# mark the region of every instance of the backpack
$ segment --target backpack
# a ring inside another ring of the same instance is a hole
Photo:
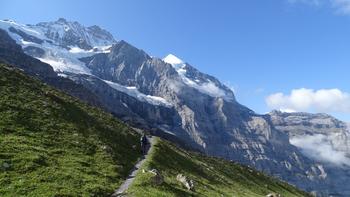
[[[143,144],[147,144],[148,142],[146,135],[145,137],[144,135],[141,139],[141,143]]]

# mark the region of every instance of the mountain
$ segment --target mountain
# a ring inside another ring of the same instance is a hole
[[[58,75],[49,64],[44,63],[39,60],[32,57],[24,53],[20,45],[16,44],[16,42],[9,36],[7,32],[0,28],[0,62],[14,65],[24,71],[28,74],[36,77],[51,85],[60,89],[64,91],[69,94],[79,98],[94,106],[102,106],[95,95],[81,85],[75,83],[69,79],[58,76]]]
[[[77,22],[69,22],[63,18],[61,18],[54,22],[42,22],[34,26],[31,26],[32,29],[35,29],[40,32],[44,33],[45,37],[50,39],[60,46],[68,48],[71,46],[75,46],[81,49],[90,50],[98,46],[105,46],[110,45],[115,42],[113,36],[107,31],[97,26],[84,27]]]
[[[71,22],[60,18],[58,21],[41,23],[34,25],[23,25],[7,20],[0,21],[0,28],[4,29],[17,44],[21,46],[25,53],[52,66],[53,70],[60,76],[73,81],[87,90],[90,95],[94,95],[103,108],[111,112],[117,117],[130,124],[137,127],[150,130],[158,135],[165,135],[169,138],[175,138],[208,155],[219,157],[249,165],[259,170],[284,180],[308,191],[315,191],[319,194],[345,196],[350,195],[349,191],[345,187],[350,181],[348,174],[344,172],[350,168],[346,165],[340,166],[317,160],[309,154],[296,142],[291,130],[275,121],[278,117],[272,114],[260,115],[237,102],[233,92],[216,78],[201,72],[189,64],[172,54],[162,59],[150,56],[142,50],[137,48],[122,40],[116,40],[107,32],[98,27],[91,28],[83,26],[76,22]],[[316,135],[318,130],[305,127],[308,132],[301,133],[300,137],[305,134]],[[302,126],[303,121],[296,121],[292,125],[296,127]],[[327,125],[330,129],[336,125]],[[341,180],[343,184],[338,184]]]
[[[140,156],[139,134],[129,127],[109,114],[97,108],[92,107],[27,75],[15,67],[0,63],[0,132],[0,145],[1,149],[0,158],[0,196],[109,196],[118,188]],[[129,191],[133,191],[133,196],[144,196],[145,192],[152,191],[146,196],[161,194],[165,196],[178,194],[182,196],[202,196],[206,190],[214,195],[236,193],[240,196],[251,194],[259,196],[274,192],[289,196],[303,196],[307,194],[287,184],[266,176],[247,167],[219,159],[209,157],[181,149],[167,141],[158,139],[152,150],[152,154],[143,168],[156,167],[164,177],[164,182],[156,186],[148,179],[144,179],[146,174],[139,173],[136,178],[137,182]],[[175,172],[184,173],[195,181],[196,191],[189,191],[183,188],[180,183],[176,183],[173,176]],[[231,185],[226,185],[228,181]],[[209,186],[209,190],[204,188]]]
[[[344,122],[340,121],[329,115],[325,114],[295,113],[285,113],[278,111],[274,111],[268,114],[268,115],[275,128],[288,134],[290,143],[299,148],[304,155],[319,163],[319,168],[322,172],[321,174],[328,183],[325,187],[333,189],[325,191],[325,193],[330,196],[348,196],[350,193],[350,189],[348,186],[350,175],[350,136],[348,124]]]

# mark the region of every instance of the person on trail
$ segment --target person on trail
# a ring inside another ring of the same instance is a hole
[[[145,134],[143,134],[141,138],[141,150],[143,155],[146,155],[147,151],[148,140]]]

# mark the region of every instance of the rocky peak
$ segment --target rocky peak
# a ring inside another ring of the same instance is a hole
[[[109,45],[109,43],[107,43],[108,42],[113,43],[117,42],[116,41],[111,33],[104,29],[103,29],[100,27],[96,25],[94,25],[87,28],[87,29],[89,33],[95,37],[106,41],[106,43],[106,45]]]
[[[107,31],[97,26],[86,27],[75,21],[69,21],[63,18],[59,18],[57,21],[49,22],[41,22],[34,26],[38,28],[50,39],[65,47],[76,46],[82,49],[89,50],[96,46],[100,46],[111,45],[116,42],[112,35]]]
[[[90,57],[79,59],[84,62],[89,69],[91,69],[92,73],[97,76],[103,79],[119,83],[123,85],[132,86],[137,86],[135,81],[136,73],[138,70],[146,61],[152,59],[145,52],[131,45],[122,39],[111,46],[110,53],[102,54],[97,54]]]
[[[121,57],[125,58],[130,61],[133,59],[150,59],[150,58],[144,51],[137,48],[131,45],[127,42],[123,40],[121,40],[112,45],[110,56],[110,57],[115,58],[121,58]]]
[[[67,20],[64,18],[60,18],[56,21],[59,23],[67,23]]]
[[[302,112],[296,112],[290,113],[274,110],[268,114],[271,118],[272,122],[277,126],[297,126],[295,125],[306,127],[309,131],[311,127],[318,133],[324,130],[324,132],[331,132],[330,128],[334,128],[345,129],[347,128],[347,124],[327,114],[321,113],[314,114]],[[294,129],[293,133],[297,132]]]

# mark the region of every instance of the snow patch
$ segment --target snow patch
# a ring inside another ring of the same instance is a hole
[[[56,46],[46,42],[41,45],[37,45],[37,44],[34,46],[41,48],[45,51],[45,53],[44,57],[38,58],[36,58],[40,60],[51,65],[56,72],[67,72],[81,74],[86,74],[91,75],[90,69],[87,68],[84,63],[79,60],[79,58],[86,57],[93,55],[94,53],[79,48],[79,49],[75,48],[68,50],[64,48],[57,46]]]
[[[163,61],[172,65],[174,65],[183,64],[184,62],[179,58],[172,54],[170,54],[166,56],[163,60]]]
[[[86,53],[89,52],[85,50],[78,47],[70,47],[70,48],[69,52],[74,53]]]
[[[66,74],[62,73],[58,73],[57,75],[64,78],[68,78],[70,77]]]
[[[102,80],[105,82],[111,87],[117,90],[125,93],[143,102],[147,102],[153,105],[159,105],[167,107],[172,107],[172,104],[165,100],[164,98],[150,95],[142,94],[144,93],[139,92],[137,88],[133,86],[123,86],[117,83],[105,80]]]
[[[55,72],[60,73],[68,72],[69,73],[86,74],[91,75],[90,70],[84,66],[80,65],[82,64],[78,64],[65,60],[67,59],[61,58],[50,57],[46,57],[44,58],[36,58],[39,59],[41,61],[51,65],[53,68]]]

